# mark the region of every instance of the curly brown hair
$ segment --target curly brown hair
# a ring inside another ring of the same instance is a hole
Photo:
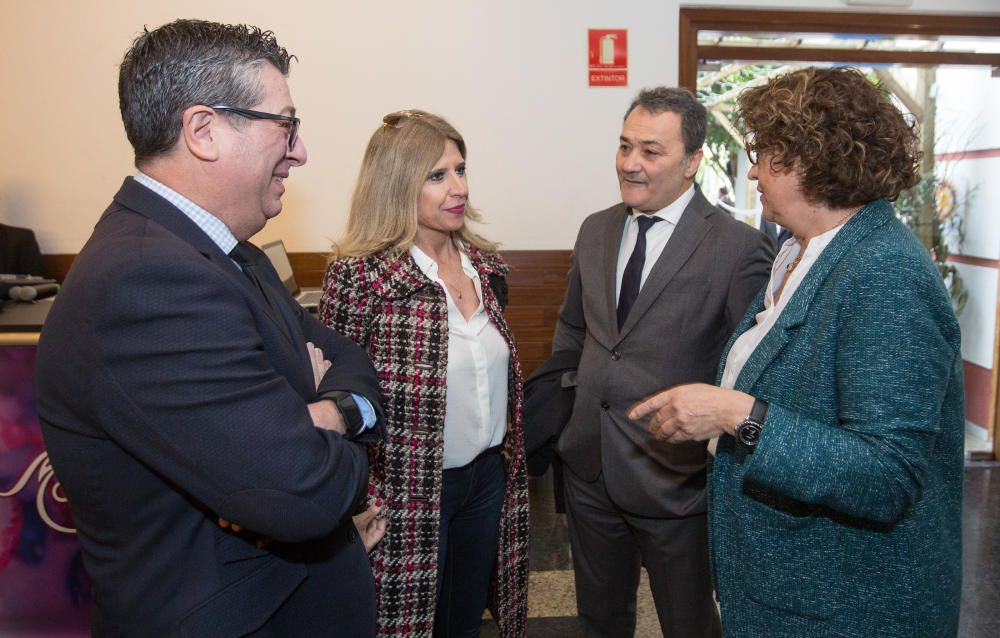
[[[901,191],[913,186],[919,181],[920,143],[916,122],[910,121],[895,107],[881,87],[872,84],[857,68],[816,68],[810,67],[776,76],[763,85],[746,89],[738,97],[738,113],[745,135],[746,149],[767,154],[772,170],[800,172],[802,191],[808,200],[838,208],[856,207],[881,198],[895,200]]]

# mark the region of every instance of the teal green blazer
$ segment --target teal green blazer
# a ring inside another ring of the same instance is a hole
[[[752,453],[723,435],[709,486],[711,559],[726,637],[850,637],[937,638],[957,635],[961,584],[961,515],[964,432],[964,401],[959,328],[946,289],[926,250],[894,215],[892,207],[881,199],[866,206],[843,227],[817,260],[775,324],[745,364],[734,387],[770,403],[759,444]],[[762,290],[727,344],[722,366],[735,338],[753,326],[764,304]]]

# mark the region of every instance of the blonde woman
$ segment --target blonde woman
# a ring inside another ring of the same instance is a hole
[[[526,617],[528,522],[527,487],[523,442],[520,427],[521,373],[513,338],[503,315],[506,269],[493,244],[473,232],[465,223],[480,217],[468,202],[464,139],[445,119],[416,109],[387,114],[368,144],[354,194],[346,234],[334,247],[334,258],[326,273],[321,320],[365,347],[375,365],[383,394],[388,434],[386,443],[370,447],[371,497],[387,520],[387,534],[371,555],[376,581],[378,635],[435,636],[479,636],[483,608],[489,606],[503,637],[523,637]]]

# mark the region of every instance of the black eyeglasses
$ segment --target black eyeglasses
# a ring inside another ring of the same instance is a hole
[[[751,165],[756,165],[758,161],[757,151],[748,145],[745,149],[748,158]]]
[[[285,126],[288,130],[288,149],[290,150],[294,148],[297,136],[298,129],[301,121],[298,117],[274,114],[224,105],[208,105],[210,109],[225,111],[250,119],[263,119],[283,122],[287,122]]]

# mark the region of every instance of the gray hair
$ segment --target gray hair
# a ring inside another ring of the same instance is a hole
[[[652,114],[658,114],[664,112],[674,112],[681,116],[682,139],[684,143],[686,155],[690,155],[702,148],[706,137],[707,119],[707,110],[695,97],[689,90],[682,88],[664,87],[643,88],[629,107],[625,115],[625,120],[635,108],[641,107]]]
[[[120,65],[119,86],[119,103],[126,134],[134,150],[136,165],[163,154],[173,147],[181,131],[181,120],[184,110],[195,104],[221,104],[248,109],[263,100],[260,78],[261,63],[270,63],[285,76],[293,57],[278,44],[273,33],[248,25],[229,25],[197,20],[177,20],[150,31],[146,28],[133,42]]]

